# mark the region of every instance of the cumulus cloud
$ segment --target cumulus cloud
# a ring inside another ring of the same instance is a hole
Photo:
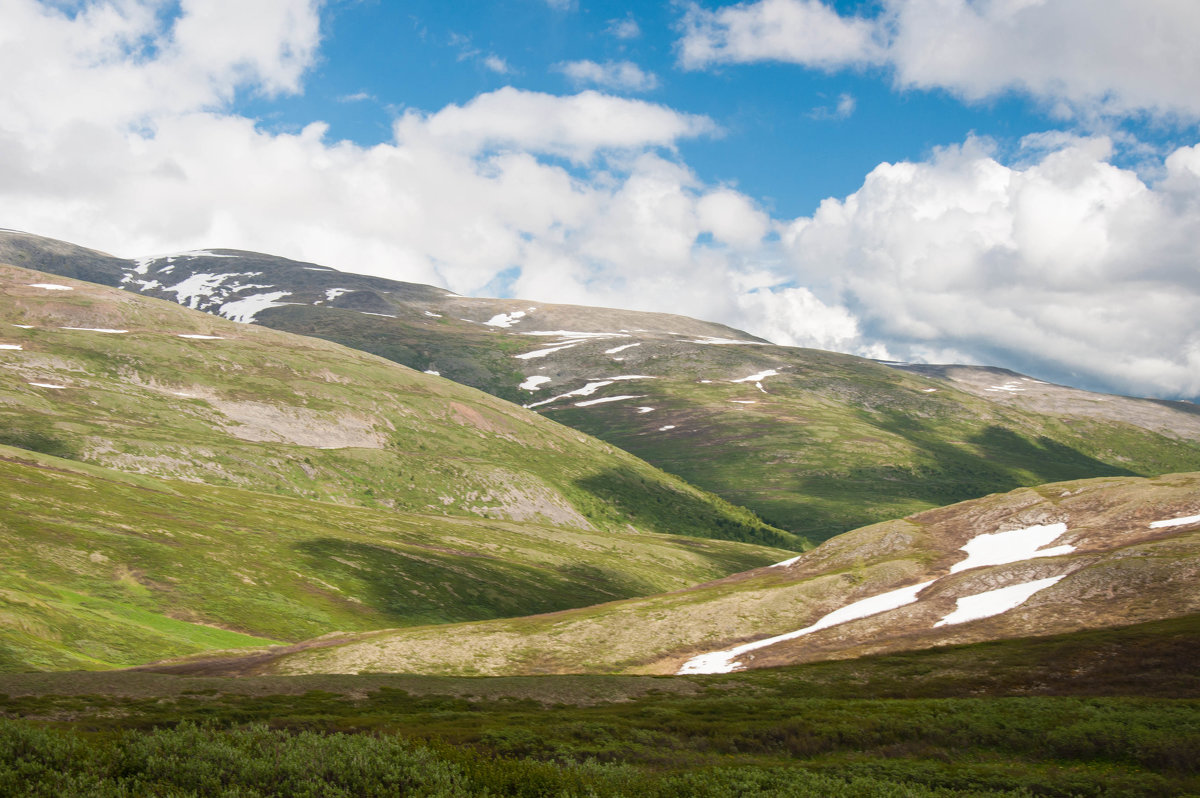
[[[576,85],[592,85],[612,90],[637,92],[652,90],[658,86],[658,78],[652,73],[645,72],[634,63],[627,61],[598,63],[590,60],[582,60],[560,64],[556,67],[561,71]]]
[[[856,316],[863,340],[885,342],[894,356],[945,359],[946,355],[987,363],[1002,363],[1071,381],[1135,392],[1152,387],[1163,395],[1200,395],[1200,275],[1194,231],[1200,228],[1200,161],[1195,148],[1182,148],[1166,159],[1166,177],[1154,186],[1110,162],[1111,144],[1105,139],[1076,139],[1020,168],[999,163],[984,142],[972,139],[960,146],[941,149],[928,162],[882,164],[869,174],[858,191],[842,200],[827,199],[813,216],[792,221],[784,237],[796,276],[823,287]]]
[[[1012,91],[1029,94],[1065,114],[1122,114],[1136,111],[1193,118],[1200,114],[1200,96],[1194,89],[1200,79],[1200,50],[1194,46],[1200,31],[1200,6],[1190,0],[1107,0],[1101,8],[1092,0],[885,0],[877,17],[842,16],[822,0],[760,0],[709,11],[693,4],[684,15],[679,53],[682,65],[689,68],[759,61],[784,61],[827,69],[880,64],[889,65],[901,87],[945,88],[973,101]]]
[[[625,40],[629,40],[639,38],[642,33],[641,28],[631,13],[623,18],[619,18],[610,20],[606,28],[606,32],[618,39]]]

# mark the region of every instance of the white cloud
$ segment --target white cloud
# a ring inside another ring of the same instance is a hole
[[[680,44],[680,62],[686,68],[701,68],[718,63],[739,63],[767,60],[780,60],[817,67],[831,68],[853,63],[877,61],[882,54],[876,40],[879,34],[876,23],[862,18],[844,18],[818,0],[761,0],[755,3],[728,6],[715,11],[707,11],[694,4],[689,5],[682,22],[684,36]]]
[[[776,60],[823,68],[888,64],[901,87],[945,88],[969,100],[980,100],[1011,91],[1026,93],[1065,113],[1088,115],[1145,112],[1161,115],[1200,116],[1200,95],[1194,89],[1200,79],[1200,49],[1194,46],[1200,31],[1200,5],[1190,0],[1106,0],[1101,7],[1091,0],[884,0],[882,12],[874,18],[843,17],[821,0],[761,0],[708,11],[692,5],[684,16],[680,60],[685,67]]]
[[[647,147],[670,146],[678,139],[716,133],[716,125],[706,117],[680,113],[664,106],[587,91],[568,97],[525,91],[508,87],[473,98],[462,106],[450,105],[432,114],[409,112],[395,124],[396,141],[409,144],[424,140],[438,147],[474,151],[491,147],[520,149],[585,161],[593,157],[598,150],[635,150]]]
[[[609,24],[606,28],[606,32],[618,39],[625,40],[629,40],[639,38],[642,33],[640,26],[632,14],[628,14],[627,17],[609,20]]]
[[[815,108],[809,113],[809,117],[820,120],[841,120],[849,118],[856,111],[857,101],[853,95],[846,93],[841,93],[836,104],[832,107],[822,106]]]
[[[1110,143],[1102,138],[1071,141],[1021,168],[1002,165],[979,140],[942,150],[925,163],[881,164],[867,176],[860,190],[842,200],[826,200],[813,216],[793,221],[784,237],[796,279],[816,287],[854,312],[865,341],[881,341],[898,357],[928,357],[951,352],[978,362],[997,363],[1119,390],[1200,396],[1200,274],[1195,230],[1200,229],[1200,186],[1196,148],[1183,148],[1166,160],[1167,177],[1155,186],[1109,163]]]
[[[631,62],[627,61],[598,63],[590,60],[581,60],[560,64],[556,66],[576,85],[592,85],[607,89],[627,91],[647,91],[657,87],[659,79],[652,73],[647,73]]]
[[[506,60],[493,54],[486,56],[483,60],[484,66],[489,70],[498,74],[510,74],[513,70]]]

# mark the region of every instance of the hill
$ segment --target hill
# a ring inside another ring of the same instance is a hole
[[[1200,416],[1193,405],[1093,394],[997,370],[884,363],[820,351],[774,346],[738,330],[680,316],[512,300],[466,298],[432,287],[368,277],[262,254],[220,249],[124,260],[24,234],[0,234],[0,259],[107,283],[241,321],[330,340],[478,388],[588,433],[743,507],[801,539],[815,541],[870,523],[996,492],[1053,481],[1106,476],[1147,476],[1200,469]]]
[[[559,673],[707,673],[833,659],[1008,638],[1065,633],[1183,616],[1200,611],[1200,595],[1193,589],[1200,565],[1200,473],[1150,478],[1116,478],[1053,484],[975,500],[846,533],[796,558],[681,591],[530,618],[380,632],[299,650],[284,648],[263,651],[248,660],[231,657],[161,666],[175,672],[219,674],[409,672],[472,675]]]

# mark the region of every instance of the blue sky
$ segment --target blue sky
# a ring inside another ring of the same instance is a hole
[[[1083,387],[1165,397],[1200,397],[1200,50],[1200,5],[1191,0],[770,0],[628,3],[585,0],[501,0],[479,3],[262,0],[0,0],[0,224],[132,257],[208,246],[252,249],[474,294],[678,312],[730,324],[775,341],[889,359],[998,365]]]

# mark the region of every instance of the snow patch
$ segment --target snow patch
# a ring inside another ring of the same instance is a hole
[[[33,325],[15,324],[10,325],[17,328],[26,329],[35,329]]]
[[[358,311],[364,315],[368,315],[380,317],[393,318],[397,318],[397,316],[393,314],[378,313],[374,312]]]
[[[423,373],[434,376],[440,376],[440,372],[435,370],[425,370]]]
[[[798,555],[780,562],[767,566],[772,568],[785,567],[789,566],[794,563],[798,561],[804,555]]]
[[[730,400],[731,403],[745,404],[748,405],[757,404],[756,400]]]
[[[593,394],[598,389],[612,384],[613,380],[598,380],[600,381],[588,382],[584,387],[531,404],[524,406],[527,408],[532,408],[544,405],[558,400],[575,396],[588,396]]]
[[[1018,381],[1010,381],[1002,385],[994,385],[984,390],[988,392],[1009,392],[1013,393],[1018,392],[1023,392],[1026,388]]]
[[[491,326],[503,328],[507,328],[516,323],[526,315],[525,311],[514,311],[510,313],[503,313],[495,315],[490,319],[483,323],[487,326]]]
[[[639,342],[635,343],[627,344],[608,349],[603,353],[607,354],[615,354],[640,345],[642,344]]]
[[[727,650],[703,654],[691,659],[680,668],[677,675],[731,672],[741,666],[737,658],[748,652],[800,637],[827,628],[892,610],[916,602],[918,594],[935,581],[931,580],[874,596],[853,603],[825,615],[815,623],[802,629],[738,646]]]
[[[935,388],[926,388],[921,390],[924,393],[929,393],[936,392],[939,390]]]
[[[68,387],[62,385],[42,383],[36,382],[29,382],[28,384],[32,386],[37,387],[51,389],[65,389]]]
[[[660,427],[658,431],[663,432],[675,429],[677,425],[667,425]]]
[[[933,625],[937,627],[957,624],[998,615],[1018,607],[1036,593],[1055,584],[1066,575],[1061,575],[1055,577],[1017,584],[957,599],[956,609]]]
[[[524,331],[520,334],[527,335],[549,337],[558,337],[566,339],[579,339],[600,338],[623,337],[632,337],[624,333],[598,332],[583,332],[564,330],[556,330],[554,331]]]
[[[196,334],[178,334],[177,337],[188,339],[205,340],[220,340],[224,337],[219,336]]]
[[[651,412],[656,409],[652,407],[638,407],[636,411],[640,414]]]
[[[572,343],[534,351],[514,356],[515,358],[525,360],[544,357],[550,354],[574,347],[576,344]]]
[[[123,334],[128,332],[128,330],[122,329],[92,328],[76,327],[61,327],[60,329],[75,331],[86,331],[111,334]]]
[[[984,533],[973,538],[960,548],[967,553],[967,558],[952,566],[949,572],[954,573],[977,567],[1007,564],[1042,557],[1058,556],[1075,551],[1075,546],[1063,545],[1048,549],[1041,549],[1066,532],[1067,528],[1064,522],[994,533]]]
[[[1200,515],[1192,515],[1194,516],[1180,517],[1152,522],[1148,528],[1162,528],[1186,525],[1200,522]]]
[[[530,391],[534,391],[539,390],[541,385],[552,380],[550,377],[538,375],[527,377],[518,387]]]
[[[29,284],[29,287],[33,287],[48,290],[69,291],[74,290],[73,287],[59,284],[41,283],[34,284]]]
[[[219,314],[237,323],[252,323],[256,314],[266,309],[294,304],[276,301],[287,296],[291,296],[291,292],[283,291],[277,291],[264,294],[258,294],[223,304],[219,309]]]
[[[643,395],[619,395],[621,396],[605,397],[597,399],[574,403],[576,407],[586,407],[599,404],[611,402],[627,400],[631,399],[642,398]]]
[[[22,350],[23,346],[19,344],[0,344],[0,350]]]
[[[430,311],[426,310],[423,312],[425,316],[435,318],[441,318],[443,314],[434,313]]]
[[[326,297],[326,301],[332,301],[344,294],[351,292],[352,289],[340,288],[331,288],[325,290]]]
[[[761,390],[761,381],[767,377],[780,375],[778,371],[774,369],[769,369],[740,379],[730,380],[734,383],[743,383],[752,382],[758,384]]]

